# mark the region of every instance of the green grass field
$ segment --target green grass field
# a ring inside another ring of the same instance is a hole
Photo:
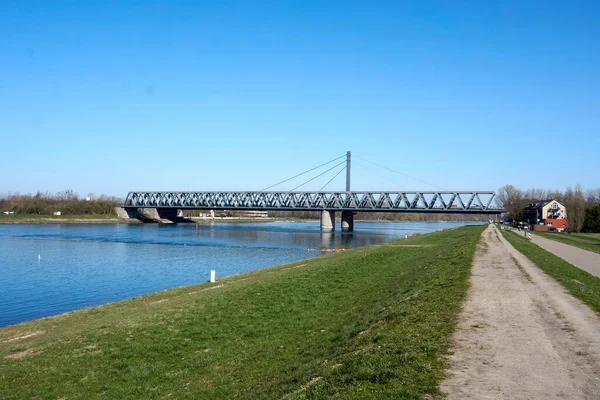
[[[600,254],[600,235],[589,234],[579,233],[560,233],[538,232],[533,232],[542,237],[550,239],[566,244],[581,248],[586,250],[595,252]]]
[[[485,226],[459,228],[331,255],[222,279],[216,282],[181,288],[0,329],[0,399],[56,398],[79,399],[109,398],[264,399],[311,399],[337,397],[347,399],[419,399],[426,395],[437,396],[447,352],[460,308],[467,291],[472,259],[479,237]]]
[[[506,230],[502,230],[504,237],[520,252],[541,269],[569,290],[572,295],[591,307],[591,308],[600,314],[600,278],[594,276],[568,263],[561,258],[556,256],[534,244],[520,235]]]

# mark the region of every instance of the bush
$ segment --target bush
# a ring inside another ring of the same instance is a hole
[[[600,233],[600,204],[593,207],[586,209],[585,214],[585,218],[583,227],[581,232],[594,233]]]

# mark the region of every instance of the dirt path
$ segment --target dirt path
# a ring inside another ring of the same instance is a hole
[[[447,379],[442,383],[441,390],[449,394],[450,399],[600,399],[600,318],[587,307],[571,296],[557,283],[532,264],[500,236],[491,225],[483,234],[474,260],[470,291],[462,311],[458,329],[454,336],[455,344],[454,353],[450,358],[450,366]]]

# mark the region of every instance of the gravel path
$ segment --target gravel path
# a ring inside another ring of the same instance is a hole
[[[600,318],[586,306],[568,294],[563,287],[547,276],[504,240],[491,225],[483,234],[474,258],[470,292],[462,310],[458,329],[454,337],[454,353],[450,358],[448,376],[440,388],[453,399],[600,399]]]

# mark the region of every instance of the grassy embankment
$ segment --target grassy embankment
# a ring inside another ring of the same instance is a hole
[[[600,254],[600,235],[589,234],[581,233],[559,233],[537,232],[534,231],[533,233],[542,237],[560,242],[566,244],[581,248],[582,249],[598,253]]]
[[[504,237],[520,252],[541,269],[565,287],[574,296],[600,314],[600,278],[594,276],[570,264],[561,258],[541,248],[520,235],[506,230],[502,230]]]
[[[437,395],[444,363],[462,301],[467,291],[472,257],[484,225],[455,229],[345,252],[222,279],[217,282],[185,287],[0,329],[0,398],[110,398],[269,399],[328,398],[420,398],[426,394]]]
[[[118,218],[117,215],[97,214],[64,215],[57,216],[50,214],[16,214],[12,215],[0,214],[0,224],[28,224],[51,223],[119,223],[140,222],[136,220],[131,220],[131,221]]]

